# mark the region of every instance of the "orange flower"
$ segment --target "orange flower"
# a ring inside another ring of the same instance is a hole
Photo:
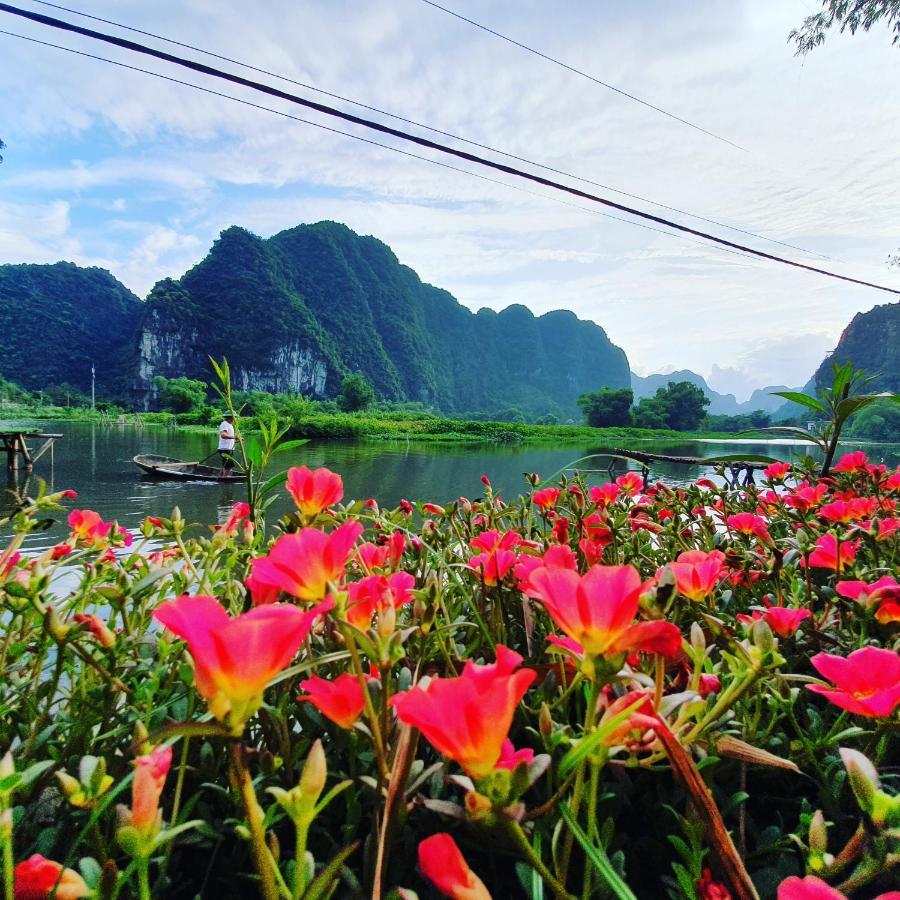
[[[724,575],[725,555],[716,549],[708,553],[700,550],[681,552],[675,562],[668,563],[668,567],[675,577],[678,590],[686,598],[693,601],[702,601],[710,595]]]
[[[341,476],[323,467],[312,471],[306,466],[289,468],[286,483],[287,489],[295,501],[299,510],[304,516],[312,518],[341,500],[343,496],[343,485]]]
[[[461,676],[453,678],[433,677],[426,687],[418,687],[396,694],[391,701],[399,720],[418,728],[426,738],[440,753],[457,762],[476,778],[486,776],[496,767],[517,706],[536,676],[536,671],[517,668],[523,660],[520,655],[502,645],[496,645],[496,663],[480,665],[468,660]]]
[[[478,877],[469,867],[452,837],[445,833],[438,833],[420,842],[418,849],[419,866],[423,875],[431,882],[440,893],[451,900],[491,900],[491,895]]]
[[[281,592],[307,602],[320,601],[328,594],[329,582],[337,584],[343,581],[346,566],[354,544],[364,529],[360,523],[351,520],[329,533],[313,528],[305,528],[297,533],[284,535],[275,542],[267,556],[256,558],[251,561],[251,574],[246,583],[251,592],[255,605],[275,602]]]
[[[363,690],[357,677],[350,673],[343,673],[331,682],[316,675],[304,680],[299,685],[308,694],[299,696],[297,700],[311,702],[323,715],[342,728],[347,729],[351,728],[361,715],[365,705]]]
[[[83,879],[78,873],[44,857],[39,854],[35,854],[16,866],[14,872],[14,900],[48,900],[52,897],[58,900],[77,900],[91,896],[92,893]]]
[[[306,613],[288,604],[275,604],[259,607],[232,619],[213,596],[182,596],[159,605],[153,616],[171,631],[186,641],[194,661],[197,691],[208,702],[211,713],[219,720],[237,728],[260,707],[267,683],[289,663],[307,636],[316,618],[332,608],[334,601],[330,598]]]
[[[172,760],[172,746],[161,746],[153,749],[150,753],[137,758],[132,788],[132,804],[129,824],[141,831],[147,833],[156,831],[160,822],[159,801]]]
[[[675,625],[660,621],[634,623],[641,594],[645,589],[637,570],[630,565],[618,566],[595,565],[584,576],[560,567],[539,569],[531,573],[530,582],[538,597],[561,630],[580,644],[588,655],[613,656],[635,650],[655,652],[673,659],[681,647],[680,633]]]

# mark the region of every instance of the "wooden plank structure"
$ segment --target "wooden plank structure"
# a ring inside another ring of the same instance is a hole
[[[617,448],[606,448],[596,451],[596,455],[608,455],[612,457],[609,468],[611,474],[617,458],[629,459],[642,464],[642,474],[645,480],[649,475],[651,463],[664,462],[676,464],[722,468],[730,473],[733,485],[738,485],[743,473],[745,486],[752,483],[754,472],[763,470],[769,464],[750,460],[734,460],[724,461],[706,460],[700,457],[663,454]]]
[[[30,471],[33,467],[34,463],[50,449],[56,439],[62,438],[63,434],[53,434],[24,430],[0,431],[0,442],[7,456],[7,471],[12,472],[18,471],[20,464],[20,455],[22,467],[25,471]],[[34,450],[25,442],[29,439],[43,440],[42,444]]]

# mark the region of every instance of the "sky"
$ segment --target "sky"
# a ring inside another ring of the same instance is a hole
[[[0,170],[0,263],[68,261],[105,267],[141,297],[162,277],[177,277],[201,259],[222,229],[239,224],[265,237],[300,223],[332,219],[385,241],[404,263],[472,309],[523,303],[537,314],[562,307],[601,325],[640,375],[688,367],[708,377],[712,387],[746,397],[755,386],[804,384],[854,314],[896,297],[644,228],[587,202],[423,150],[421,155],[479,174],[479,178],[149,76],[0,34],[0,136],[7,144]],[[900,247],[900,120],[896,106],[900,53],[883,26],[855,36],[835,34],[806,58],[795,58],[786,34],[816,7],[815,0],[582,0],[446,0],[445,5],[729,140],[740,150],[500,40],[418,0],[214,0],[70,0],[74,9],[161,34],[605,185],[571,184],[761,249],[900,289],[900,270],[887,268],[887,257]],[[0,13],[0,28],[136,65],[334,127],[334,121],[279,100]],[[125,36],[133,35],[25,0],[17,5]],[[662,204],[757,234],[757,238],[653,205]],[[311,90],[246,73],[319,100]],[[380,139],[358,127],[337,125],[355,134]]]

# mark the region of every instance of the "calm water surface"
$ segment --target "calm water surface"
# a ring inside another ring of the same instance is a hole
[[[45,422],[0,421],[0,429],[26,425],[65,435],[55,445],[52,459],[49,453],[39,460],[27,484],[23,472],[8,486],[0,480],[0,515],[13,499],[10,489],[36,494],[38,478],[45,479],[52,490],[71,488],[79,493],[75,506],[94,509],[106,519],[115,518],[125,527],[135,528],[146,515],[166,515],[177,505],[187,520],[208,525],[226,519],[232,503],[244,498],[244,486],[214,483],[163,481],[145,478],[131,460],[137,453],[155,453],[187,460],[203,459],[217,445],[214,427],[208,436],[154,427],[142,428],[74,422]],[[513,497],[524,489],[523,472],[537,472],[546,478],[598,449],[584,446],[518,446],[382,443],[346,444],[330,442],[311,443],[279,456],[279,468],[291,465],[326,466],[342,474],[347,499],[374,497],[382,505],[395,505],[402,498],[447,502],[461,495],[473,498],[482,495],[481,474],[488,474],[496,491]],[[676,455],[707,456],[728,453],[759,453],[790,460],[806,446],[783,442],[633,441],[628,448]],[[659,463],[651,469],[651,478],[673,484],[691,481],[712,470]],[[895,465],[900,461],[900,445],[874,445],[864,447],[874,461]],[[578,465],[592,481],[608,481],[608,458],[588,460]],[[67,530],[62,523],[28,541],[34,549],[56,542]],[[619,460],[617,474],[627,467]],[[287,510],[287,502],[275,508]],[[0,468],[0,479],[7,474]]]

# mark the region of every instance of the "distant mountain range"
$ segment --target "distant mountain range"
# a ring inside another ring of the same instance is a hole
[[[664,387],[670,382],[688,381],[701,389],[711,401],[706,411],[713,415],[736,415],[747,414],[760,410],[772,414],[785,403],[782,398],[772,396],[773,391],[796,390],[780,384],[754,390],[747,401],[738,402],[734,394],[721,394],[712,389],[703,376],[690,370],[679,370],[665,374],[654,374],[644,377],[631,373],[631,382],[635,403],[645,397],[652,397],[660,387]]]
[[[739,415],[761,409],[779,418],[799,412],[769,394],[783,385],[756,390],[746,402],[712,390],[702,376],[690,370],[641,377],[631,373],[625,352],[611,342],[601,326],[561,310],[535,316],[523,305],[474,313],[445,291],[424,283],[382,242],[328,221],[294,227],[265,239],[237,226],[224,230],[205,258],[178,279],[162,279],[143,301],[106,271],[62,262],[50,265],[0,265],[0,376],[33,390],[67,384],[87,392],[95,364],[98,395],[149,405],[154,402],[155,376],[211,379],[210,357],[228,357],[237,389],[299,392],[316,397],[335,397],[346,374],[362,371],[382,399],[418,402],[441,412],[507,416],[516,409],[531,418],[550,412],[564,418],[580,418],[576,400],[585,391],[632,386],[636,402],[672,381],[689,380],[710,396],[710,414]],[[879,374],[879,388],[900,388],[900,303],[892,303],[853,317],[832,356]],[[827,382],[829,367],[825,359],[813,379]]]

